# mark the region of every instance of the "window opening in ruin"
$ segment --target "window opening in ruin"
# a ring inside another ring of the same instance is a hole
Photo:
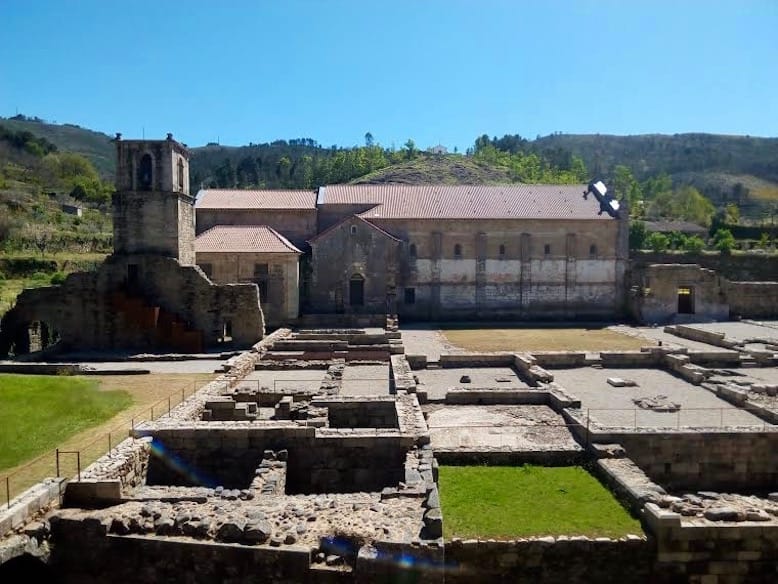
[[[152,190],[153,180],[152,157],[148,154],[144,154],[141,159],[139,167],[138,178],[138,183],[141,190]]]
[[[462,255],[462,248],[460,244],[456,244],[454,247],[454,255],[455,259],[461,259]]]
[[[551,254],[551,245],[549,244],[545,244],[544,247],[544,255],[548,256],[549,255]]]
[[[678,287],[678,314],[694,314],[694,299],[693,288],[689,287]]]
[[[222,340],[225,342],[232,341],[232,324],[231,320],[224,320]]]
[[[268,276],[269,272],[269,265],[266,263],[254,263],[254,277]]]
[[[593,244],[591,246],[590,244],[589,253],[590,257],[596,257],[597,253],[597,246]]]
[[[415,288],[411,287],[412,288],[404,288],[404,304],[415,304]]]
[[[351,306],[364,306],[364,278],[359,274],[354,274],[351,278],[349,285],[349,301]]]
[[[350,226],[350,231],[351,235],[356,235],[357,231],[357,227],[355,225],[351,225],[353,226]]]
[[[506,249],[504,244],[501,244],[499,247],[499,255],[500,259],[503,259],[504,258],[506,253]]]
[[[257,283],[259,288],[260,301],[263,305],[268,299],[268,283],[265,281],[261,281]]]
[[[185,191],[184,184],[184,166],[183,159],[179,158],[178,163],[178,180],[179,189],[182,193]]]
[[[199,266],[208,278],[212,277],[213,268],[212,264],[208,263],[204,263],[199,265]]]
[[[409,249],[409,254],[411,258],[416,258],[417,254],[417,249],[415,244],[410,244]]]
[[[128,288],[132,288],[138,285],[139,281],[139,266],[136,264],[127,264],[127,284]]]

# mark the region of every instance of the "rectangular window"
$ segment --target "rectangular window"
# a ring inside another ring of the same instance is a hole
[[[545,244],[544,247],[544,255],[548,256],[549,255],[551,254],[551,248],[550,244]]]
[[[269,267],[267,263],[255,263],[254,266],[254,277],[268,276],[269,271]]]
[[[404,288],[404,304],[415,304],[415,288]]]
[[[212,264],[208,263],[204,263],[199,265],[200,269],[204,272],[207,277],[210,278],[212,277]]]

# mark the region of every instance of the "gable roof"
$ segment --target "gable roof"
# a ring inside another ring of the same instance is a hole
[[[599,215],[600,205],[594,196],[583,198],[586,185],[456,185],[421,185],[380,184],[376,185],[330,185],[319,191],[319,205],[359,205],[373,206],[359,215],[364,218],[399,219],[577,219],[610,220],[611,216],[606,213]]]
[[[372,223],[359,215],[352,215],[341,220],[308,240],[309,244],[329,234],[344,224],[354,221],[365,225],[385,236],[397,242],[403,241]]]
[[[695,233],[700,234],[707,233],[708,229],[699,225],[685,221],[663,221],[644,221],[644,224],[647,231],[654,232],[670,232]]]
[[[195,240],[195,253],[225,252],[234,253],[294,253],[299,254],[303,253],[284,237],[269,226],[239,226],[217,225],[197,236]]]
[[[197,194],[195,206],[198,209],[266,209],[270,210],[289,209],[307,209],[314,210],[316,206],[316,191],[308,190],[237,190],[215,189],[201,189]]]

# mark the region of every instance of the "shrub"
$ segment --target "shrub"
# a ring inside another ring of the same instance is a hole
[[[692,252],[698,252],[705,248],[705,241],[698,236],[692,236],[685,239],[684,245],[684,250]]]
[[[66,276],[63,272],[59,271],[51,275],[50,282],[53,285],[60,285],[64,283]]]
[[[669,239],[665,234],[657,232],[652,232],[646,239],[646,244],[655,252],[661,252],[665,251],[668,247],[669,243]]]
[[[730,230],[719,228],[714,235],[714,247],[719,250],[723,254],[729,254],[736,244],[735,239]]]

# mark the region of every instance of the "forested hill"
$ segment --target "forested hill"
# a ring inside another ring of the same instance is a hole
[[[347,182],[458,183],[486,182],[569,182],[596,177],[609,181],[616,179],[617,167],[627,167],[640,182],[661,174],[667,174],[675,187],[693,185],[718,206],[734,201],[744,214],[757,217],[769,207],[778,205],[778,139],[706,134],[644,135],[629,136],[556,134],[529,140],[515,134],[499,137],[479,136],[466,155],[430,156],[424,153],[410,140],[398,150],[382,148],[367,133],[364,146],[347,148],[325,147],[310,139],[285,140],[234,147],[213,144],[192,148],[191,177],[193,191],[205,187],[313,188],[318,185]],[[0,119],[0,124],[14,131],[28,131],[51,142],[60,150],[80,153],[87,157],[105,179],[112,179],[115,161],[111,139],[108,135],[72,125],[50,124],[36,118],[17,116],[12,119]]]

